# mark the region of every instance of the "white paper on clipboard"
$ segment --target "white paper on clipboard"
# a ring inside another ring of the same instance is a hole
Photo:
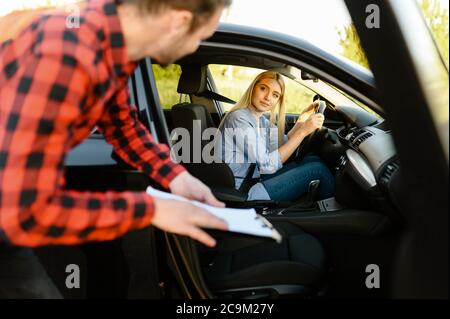
[[[157,198],[166,199],[185,201],[189,202],[208,211],[212,214],[226,221],[228,225],[228,230],[234,232],[258,236],[272,238],[279,243],[282,241],[282,237],[269,221],[262,216],[257,214],[254,209],[217,208],[197,201],[187,199],[183,197],[169,193],[160,191],[148,186],[147,190],[147,194]]]

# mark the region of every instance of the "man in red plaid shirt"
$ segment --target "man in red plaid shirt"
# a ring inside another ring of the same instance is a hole
[[[225,222],[190,204],[152,198],[144,192],[81,192],[64,189],[63,164],[68,151],[85,139],[96,125],[124,161],[144,172],[172,193],[218,206],[224,205],[216,200],[207,186],[187,173],[183,167],[171,161],[168,146],[156,143],[137,117],[136,108],[128,104],[127,80],[136,67],[136,61],[149,56],[164,66],[196,50],[201,40],[211,36],[217,26],[222,11],[232,0],[92,0],[82,5],[79,28],[67,28],[68,14],[63,9],[37,14],[20,28],[10,27],[17,33],[0,41],[0,296],[51,297],[57,295],[49,282],[44,282],[45,272],[37,267],[27,280],[31,293],[4,291],[8,285],[3,283],[19,273],[7,274],[8,269],[20,272],[13,264],[14,258],[31,257],[31,249],[17,246],[33,247],[54,244],[72,245],[92,241],[112,240],[131,230],[145,227],[151,224],[163,230],[189,236],[209,246],[214,246],[215,241],[200,227],[226,229]],[[48,292],[39,295],[39,288],[49,286]]]

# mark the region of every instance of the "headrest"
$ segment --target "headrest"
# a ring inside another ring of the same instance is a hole
[[[182,65],[182,72],[178,83],[177,92],[181,94],[192,94],[199,95],[207,90],[206,81],[206,73],[207,71],[206,66],[201,66],[197,64],[192,64],[188,65]]]
[[[205,97],[210,99],[219,101],[231,104],[235,104],[236,102],[230,99],[215,92],[209,91],[206,84],[207,72],[207,67],[196,64],[191,64],[187,65],[182,65],[182,72],[178,83],[177,92],[181,94],[191,94]]]

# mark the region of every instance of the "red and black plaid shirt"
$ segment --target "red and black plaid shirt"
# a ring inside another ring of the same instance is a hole
[[[184,169],[171,161],[168,146],[157,144],[137,118],[136,108],[128,104],[127,79],[137,66],[128,59],[114,0],[92,0],[81,10],[80,28],[67,28],[68,14],[63,10],[40,15],[16,37],[0,44],[0,241],[6,241],[16,245],[33,246],[52,244],[73,244],[90,241],[115,239],[132,229],[145,227],[150,224],[154,211],[153,199],[144,192],[111,192],[99,193],[64,190],[63,170],[65,157],[69,150],[89,136],[93,128],[97,126],[114,149],[127,163],[141,170],[165,187]]]

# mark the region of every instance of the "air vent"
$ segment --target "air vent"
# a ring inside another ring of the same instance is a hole
[[[347,136],[350,132],[350,127],[345,127],[339,130],[338,131],[339,136],[343,138],[347,137]]]
[[[355,141],[356,137],[358,137],[361,133],[365,132],[362,130],[357,130],[353,132],[352,135],[349,140],[351,144],[352,143]]]
[[[357,139],[356,140],[354,143],[355,146],[358,147],[359,147],[360,144],[372,136],[373,136],[373,133],[369,132],[367,132],[361,136]]]
[[[399,169],[400,165],[399,161],[397,160],[392,161],[392,162],[385,166],[381,174],[379,179],[382,186],[386,188],[388,187],[391,179],[394,173]]]

